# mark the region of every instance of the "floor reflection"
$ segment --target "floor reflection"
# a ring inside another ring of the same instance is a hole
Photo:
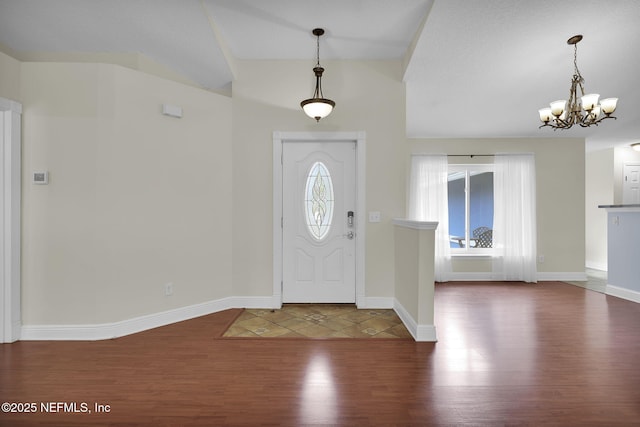
[[[337,389],[336,385],[329,361],[326,354],[322,353],[313,355],[306,369],[302,391],[300,420],[301,418],[301,424],[319,424],[336,425],[338,413],[337,403],[338,403]]]
[[[484,294],[474,296],[473,313],[466,304],[450,303],[445,311],[436,309],[439,340],[436,350],[434,380],[434,385],[462,385],[486,386],[496,380],[495,372],[505,368],[510,374],[498,380],[511,383],[524,383],[528,384],[532,382],[537,362],[534,349],[540,344],[535,316],[539,309],[531,299],[527,297],[527,289],[520,293],[516,287],[508,294],[502,295],[499,301],[494,298],[492,288],[488,285]]]

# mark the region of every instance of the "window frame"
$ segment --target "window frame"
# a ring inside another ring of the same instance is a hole
[[[448,175],[455,173],[464,173],[465,186],[464,184],[465,204],[465,245],[463,248],[455,247],[450,247],[451,257],[492,257],[495,252],[495,248],[477,248],[469,246],[470,231],[470,202],[471,196],[469,188],[471,172],[478,172],[483,173],[488,172],[495,173],[495,169],[494,164],[478,163],[466,163],[462,164],[448,164]],[[495,201],[494,203],[494,211],[495,209]],[[448,235],[451,237],[451,233]]]

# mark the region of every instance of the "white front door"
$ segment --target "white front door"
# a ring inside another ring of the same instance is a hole
[[[623,190],[623,204],[640,204],[640,164],[628,163],[624,165],[623,175],[624,173]]]
[[[282,151],[283,173],[283,268],[282,301],[286,303],[354,303],[356,298],[355,285],[355,257],[356,159],[356,142],[284,142]]]

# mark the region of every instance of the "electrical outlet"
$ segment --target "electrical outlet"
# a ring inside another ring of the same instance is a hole
[[[538,263],[544,263],[545,259],[545,256],[543,255],[538,255]]]
[[[165,285],[165,296],[171,296],[173,293],[173,285],[172,283],[168,283],[166,284]]]

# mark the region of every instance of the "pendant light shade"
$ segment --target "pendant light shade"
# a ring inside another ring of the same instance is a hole
[[[306,114],[310,117],[316,119],[317,122],[330,114],[335,106],[335,101],[323,97],[322,90],[321,80],[324,68],[320,66],[319,57],[319,37],[324,34],[324,30],[320,28],[316,28],[312,32],[317,38],[317,61],[316,65],[313,69],[316,79],[316,83],[313,97],[308,99],[303,100],[300,104]]]

